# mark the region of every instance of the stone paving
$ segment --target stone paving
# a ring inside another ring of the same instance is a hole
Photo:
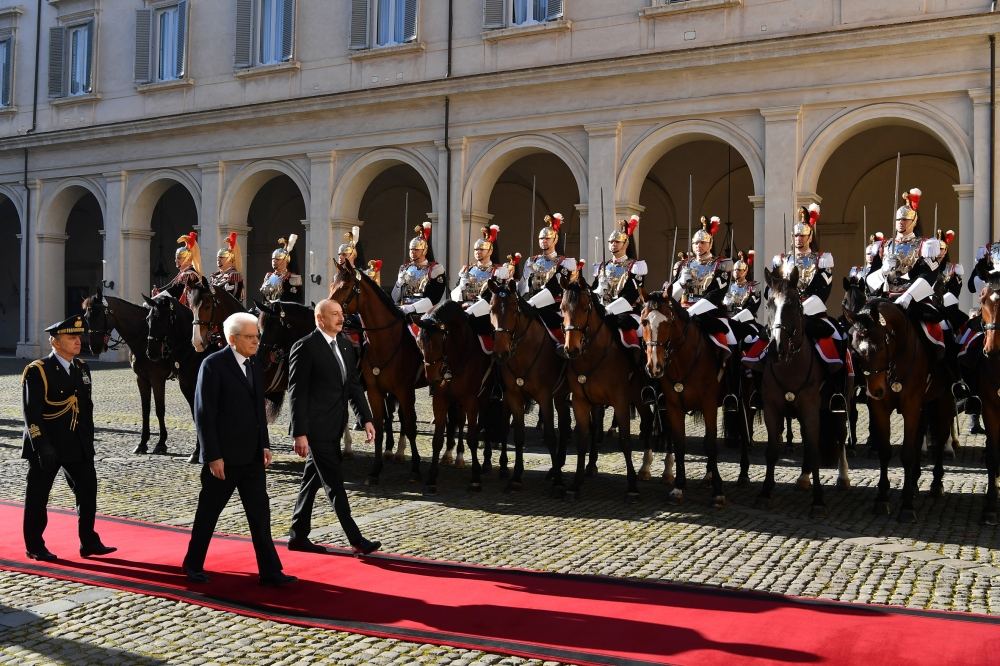
[[[750,487],[736,487],[737,452],[723,448],[721,468],[729,504],[714,510],[708,487],[692,481],[682,505],[668,504],[668,488],[659,481],[663,455],[657,453],[653,481],[641,483],[638,503],[625,504],[624,460],[619,452],[601,453],[598,477],[588,478],[576,502],[553,497],[543,476],[548,464],[532,430],[523,490],[508,493],[494,470],[479,493],[468,492],[468,469],[443,467],[437,496],[426,497],[407,480],[409,465],[387,461],[380,486],[369,488],[361,483],[371,462],[371,447],[356,445],[357,457],[345,463],[352,508],[365,535],[382,541],[387,552],[488,565],[675,581],[849,601],[1000,614],[1000,537],[997,528],[978,524],[987,480],[982,464],[983,437],[963,434],[961,449],[946,465],[944,498],[929,498],[930,466],[924,466],[916,525],[871,513],[879,470],[862,445],[850,461],[853,489],[835,490],[836,469],[822,472],[829,515],[819,521],[808,518],[810,495],[793,489],[801,461],[800,446],[784,453],[777,472],[778,490],[771,509],[753,508],[764,473],[762,444],[754,447]],[[0,571],[0,663],[130,663],[540,664],[519,658],[267,622],[183,603]],[[169,456],[132,456],[142,422],[132,373],[125,365],[95,363],[97,450],[100,513],[185,526],[192,522],[198,487],[198,467],[185,461],[194,443],[192,422],[176,384],[168,386]],[[20,360],[2,359],[0,369],[0,499],[23,499],[25,463],[21,459]],[[292,454],[284,415],[271,428],[276,463],[268,476],[275,536],[286,534],[302,462]],[[318,503],[313,537],[328,544],[347,545],[332,510]],[[425,459],[430,453],[430,405],[425,393],[419,400],[418,444]],[[245,520],[235,498],[219,522],[219,531],[247,534]],[[50,505],[72,507],[72,496],[61,479],[55,485]],[[688,479],[701,476],[704,458],[691,455]],[[897,503],[902,471],[892,469],[893,503]],[[689,431],[698,437],[698,424],[688,418]],[[754,432],[758,443],[766,438],[762,425]],[[867,431],[863,411],[859,434]],[[700,453],[698,440],[689,449]]]

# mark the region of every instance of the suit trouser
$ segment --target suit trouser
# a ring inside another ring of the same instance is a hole
[[[28,550],[37,551],[44,547],[43,533],[47,525],[47,506],[49,495],[59,469],[45,470],[37,461],[29,460],[24,507],[23,530],[25,545]],[[94,529],[96,512],[97,480],[94,464],[92,460],[62,463],[61,467],[64,471],[67,482],[75,495],[78,517],[78,530],[81,546],[89,547],[99,545],[100,539]]]
[[[292,518],[292,525],[289,533],[292,540],[308,538],[311,527],[311,515],[315,497],[321,486],[325,489],[350,544],[355,545],[361,541],[362,535],[352,516],[346,491],[344,487],[341,465],[341,454],[337,441],[310,443],[310,452],[305,464],[303,475]]]
[[[266,488],[265,469],[261,460],[247,465],[224,465],[225,480],[220,480],[213,476],[208,465],[203,465],[201,476],[201,490],[187,553],[184,559],[184,566],[199,571],[203,569],[207,551],[219,517],[235,490],[238,490],[249,525],[259,573],[264,577],[281,572],[282,566],[274,545],[271,531],[269,499]]]

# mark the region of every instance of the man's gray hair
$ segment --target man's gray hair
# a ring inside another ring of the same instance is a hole
[[[242,328],[248,324],[253,325],[256,330],[257,324],[257,317],[247,312],[238,312],[227,317],[223,324],[224,335],[227,341],[233,336],[240,333]]]

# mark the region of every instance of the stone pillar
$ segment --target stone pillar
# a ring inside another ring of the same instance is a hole
[[[579,259],[585,260],[589,266],[594,264],[601,255],[600,238],[595,246],[594,234],[587,235],[583,232],[590,228],[589,211],[589,204],[576,204],[575,207],[578,213],[580,221],[580,254]],[[537,252],[537,237],[532,240],[533,245],[529,250],[529,256]]]
[[[447,265],[446,249],[451,222],[448,218],[448,153],[445,142],[437,139],[434,144],[437,149],[437,176],[438,189],[436,193],[432,193],[432,212],[427,214],[428,220],[432,222],[432,228],[439,232],[432,236],[432,244],[435,258]],[[451,192],[454,192],[455,185],[453,183]],[[384,261],[383,269],[387,268]]]
[[[973,212],[969,227],[965,228],[960,223],[959,238],[960,253],[957,259],[968,271],[973,268],[976,249],[993,240],[992,235],[991,222],[989,218],[990,174],[991,169],[989,144],[990,126],[989,88],[982,88],[968,91],[973,103],[973,153],[974,171],[972,187],[974,186]],[[963,193],[956,188],[969,186],[961,185],[955,188],[959,194],[961,211]],[[964,222],[965,218],[960,216],[960,220]]]
[[[435,233],[432,237],[432,242],[438,239],[434,246],[435,257],[445,266],[449,276],[457,275],[464,261],[466,254],[463,245],[468,236],[469,225],[473,223],[468,201],[463,201],[463,194],[467,180],[471,175],[466,173],[468,157],[468,140],[464,137],[450,139],[449,146],[451,153],[451,170],[452,178],[450,204],[451,217],[443,221],[443,233]],[[439,182],[447,182],[447,170],[439,175]],[[441,157],[439,152],[439,165],[442,159],[447,166],[447,155]],[[442,206],[439,212],[443,216],[446,209]],[[480,183],[472,183],[473,188],[478,187]],[[439,151],[443,149],[443,144],[439,144]]]
[[[114,288],[105,284],[103,292],[110,295],[123,295],[124,279],[122,245],[122,231],[125,226],[124,215],[124,194],[127,181],[127,173],[123,171],[103,173],[105,180],[106,209],[103,224],[103,280],[109,284],[114,283]],[[149,252],[146,247],[145,257],[148,271]]]
[[[243,225],[231,225],[220,219],[224,185],[225,163],[220,161],[200,164],[198,166],[201,171],[201,191],[200,218],[196,227],[199,234],[199,243],[202,256],[203,270],[210,275],[215,269],[215,256],[220,246],[222,233],[234,230],[242,234],[240,241],[244,259],[247,258],[246,234],[248,230],[244,221]]]
[[[603,247],[616,219],[616,189],[621,143],[621,122],[614,122],[585,125],[584,128],[588,135],[588,185],[587,200],[580,203],[587,203],[591,212],[587,217],[587,225],[583,226],[582,217],[580,233],[581,243],[580,253],[586,256],[595,236],[599,236]],[[627,208],[632,204],[626,202],[621,204]]]
[[[751,195],[748,198],[753,208],[753,221],[754,225],[753,238],[753,248],[755,252],[755,259],[753,267],[753,274],[751,279],[760,282],[764,280],[763,268],[770,262],[770,257],[765,257],[763,250],[765,246],[765,197],[760,195]]]
[[[798,153],[801,143],[801,130],[800,123],[801,107],[797,106],[760,109],[765,121],[765,200],[763,244],[755,248],[758,256],[765,260],[781,252],[788,240],[784,237],[784,228],[790,231],[795,221],[796,189],[796,179],[798,164]]]
[[[66,316],[64,268],[65,264],[65,245],[68,235],[64,233],[51,233],[43,232],[35,235],[36,249],[31,269],[32,273],[31,280],[32,293],[31,308],[34,312],[33,325],[36,337],[30,349],[34,358],[47,354],[50,348],[44,328],[50,324],[63,320]]]
[[[303,222],[306,229],[306,265],[303,270],[303,276],[306,282],[306,302],[318,301],[326,297],[329,292],[328,286],[332,278],[334,266],[337,258],[336,251],[343,233],[334,228],[331,218],[331,211],[336,154],[333,150],[306,154],[310,161],[310,199],[309,222]],[[321,278],[318,285],[311,275],[317,275]]]
[[[959,184],[953,186],[959,200],[958,256],[950,252],[952,260],[961,263],[967,272],[971,272],[975,264],[975,249],[985,243],[978,243],[974,242],[976,238],[975,227],[980,226],[985,229],[989,227],[987,215],[983,215],[981,224],[976,222],[979,200],[989,198],[976,196],[980,189],[969,184]],[[960,296],[960,307],[967,312],[973,301],[973,294],[963,287]],[[964,279],[972,279],[969,275]]]
[[[16,354],[20,358],[36,358],[40,357],[39,330],[39,290],[38,267],[43,260],[41,250],[41,242],[37,237],[24,234],[22,230],[21,241],[22,250],[21,261],[21,295],[20,302],[21,328]],[[38,229],[41,198],[40,193],[40,182],[36,179],[30,179],[27,184],[30,203],[30,220],[22,220],[21,229]],[[25,201],[24,208],[28,208],[28,201]]]
[[[150,253],[149,247],[151,239],[156,235],[149,229],[122,228],[120,236],[121,254],[121,286],[116,285],[116,294],[126,300],[137,303],[141,301],[142,295],[149,295],[152,287],[150,283],[149,259]]]

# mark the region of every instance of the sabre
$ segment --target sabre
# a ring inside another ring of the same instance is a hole
[[[408,257],[409,252],[408,235],[409,231],[408,222],[408,191],[404,200],[404,232],[403,236],[404,250],[403,254],[404,258]]]
[[[671,267],[675,261],[677,240],[678,236],[678,226],[675,224],[672,249],[668,259],[668,263]],[[671,274],[671,283],[673,280],[674,276]]]
[[[789,240],[787,234],[787,214],[783,213],[783,226],[784,244],[786,245],[785,250],[785,255],[788,256],[789,254],[788,246]]]
[[[533,174],[532,189],[531,201],[530,216],[529,214],[530,222],[531,236],[529,240],[529,253],[535,242],[534,233],[534,213],[535,207],[536,185],[536,176]]]
[[[467,253],[467,265],[472,266],[472,258],[471,241],[473,222],[473,203],[474,185],[470,185],[470,190],[469,207],[470,215],[468,232]]]
[[[900,179],[901,155],[898,151],[897,156],[895,179],[895,185],[891,212],[894,214],[897,200],[898,195],[899,197]]]
[[[595,263],[596,261],[596,257],[598,256],[599,252],[600,240],[600,236],[595,235],[594,238],[594,251]]]
[[[693,213],[693,174],[689,174],[688,206],[688,234],[687,241],[689,246],[691,245],[692,237]]]
[[[862,255],[863,264],[868,259],[866,255],[867,251],[868,236],[867,231],[867,209],[866,204],[863,208],[863,257]]]
[[[934,213],[934,238],[937,238],[938,230],[938,205],[936,202]]]
[[[601,188],[601,206],[602,228],[602,236],[606,236],[605,218],[605,214],[604,197],[603,188]],[[606,262],[606,244],[602,249],[602,257]]]

